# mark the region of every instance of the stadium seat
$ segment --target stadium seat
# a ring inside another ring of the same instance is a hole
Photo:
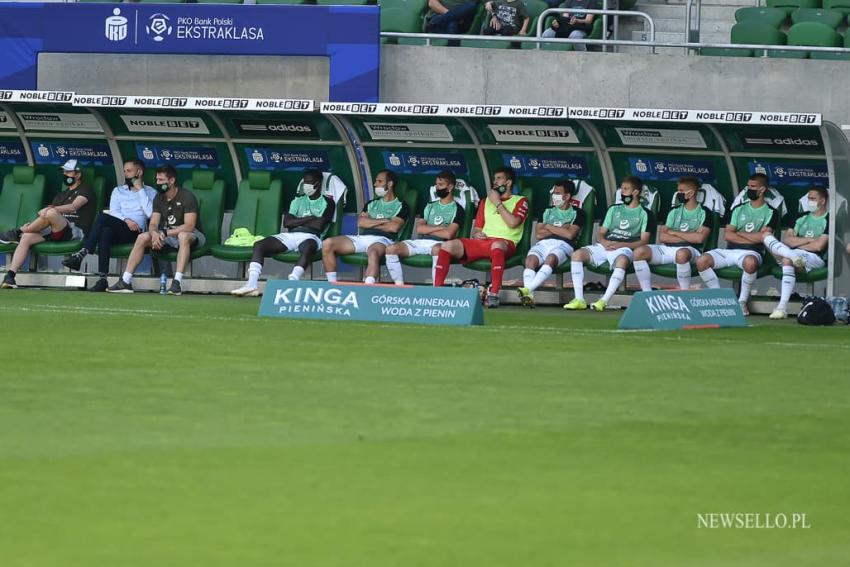
[[[743,271],[736,266],[725,268],[715,269],[715,272],[719,278],[739,282]],[[765,253],[763,256],[763,261],[757,272],[757,278],[761,278],[771,273],[772,269],[777,265],[775,259],[772,255]],[[781,219],[777,213],[774,218],[772,226],[774,234],[780,234],[780,229]]]
[[[524,0],[530,18],[529,25],[527,29],[527,35],[531,36],[535,36],[537,22],[541,13],[550,7],[542,0]]]
[[[508,49],[512,48],[512,42],[506,41],[479,39],[465,39],[460,42],[461,47],[470,47],[492,49]]]
[[[787,40],[785,35],[774,26],[768,23],[760,21],[747,21],[738,22],[732,27],[730,43],[741,44],[785,45]],[[749,49],[721,48],[703,48],[700,55],[736,57],[753,57],[753,50]]]
[[[531,245],[533,224],[532,218],[529,216],[524,224],[522,238],[517,244],[515,254],[506,259],[506,269],[521,265],[523,264],[526,256]],[[491,270],[491,261],[488,259],[479,259],[464,265],[464,267],[475,271],[488,272]],[[533,190],[530,188],[525,188],[519,194],[527,199],[529,206],[529,211],[533,210]]]
[[[432,268],[432,256],[425,254],[420,254],[401,258],[401,263],[412,267],[425,268]],[[467,237],[469,236],[476,212],[474,206],[470,204],[470,209],[464,211],[464,221],[458,233],[458,237]]]
[[[813,284],[816,282],[827,280],[828,274],[828,266],[823,266],[825,267],[815,269],[809,272],[796,272],[796,279],[797,283],[806,283]],[[782,266],[777,263],[772,266],[770,273],[777,279],[781,280],[783,276],[782,270]],[[810,295],[814,295],[813,285],[811,287]]]
[[[712,213],[712,228],[704,244],[700,249],[701,253],[717,248],[717,243],[719,238],[721,219],[717,213]],[[676,264],[663,264],[661,265],[650,265],[651,272],[660,276],[670,278],[677,278]],[[691,276],[696,276],[698,272],[694,263],[691,263]]]
[[[45,177],[41,174],[36,174],[34,168],[27,166],[15,166],[11,174],[4,176],[0,198],[0,232],[17,228],[34,219],[37,213],[41,209],[45,190]],[[0,244],[0,253],[14,251],[16,244]]]
[[[827,9],[831,9],[840,11],[845,14],[850,14],[850,0],[823,0],[823,8]]]
[[[769,24],[778,29],[787,19],[788,15],[784,9],[778,8],[762,7],[758,6],[742,7],[736,11],[735,16],[736,22],[753,21],[765,23]]]
[[[427,0],[384,0],[381,4],[381,32],[414,33],[421,33],[422,29],[422,16],[427,7]],[[394,38],[382,38],[382,43],[397,43]]]
[[[408,206],[411,212],[409,217],[402,228],[396,240],[398,242],[411,238],[415,221],[415,211],[417,210],[419,194],[415,189],[409,188],[404,180],[400,180],[397,193],[400,197]],[[357,253],[340,256],[344,262],[354,265],[365,266],[368,264],[368,257],[366,253]]]
[[[773,8],[784,9],[789,16],[794,10],[802,8],[821,8],[821,0],[767,0],[767,6]]]
[[[838,47],[844,46],[841,36],[832,28],[822,23],[816,22],[801,22],[792,26],[788,32],[787,41],[788,45],[805,46]],[[803,51],[778,51],[769,53],[768,57],[776,57],[802,59],[809,57],[809,52]]]
[[[819,52],[809,52],[809,56],[811,59],[830,60],[850,60],[850,53],[841,53]],[[850,30],[844,34],[844,48],[850,48]]]
[[[279,232],[281,223],[282,184],[280,180],[272,180],[270,172],[266,171],[251,171],[246,179],[242,180],[239,186],[236,203],[230,225],[231,233],[236,228],[246,228],[253,234],[259,236],[270,236]],[[252,247],[233,246],[222,244],[212,244],[209,249],[213,256],[219,259],[234,262],[245,262],[250,260],[252,255]]]
[[[819,22],[833,29],[837,29],[842,23],[846,16],[841,12],[836,10],[822,9],[813,9],[807,8],[805,9],[799,9],[792,12],[791,17],[792,24],[796,24],[804,22]]]
[[[206,242],[203,246],[197,247],[192,251],[191,258],[195,259],[209,254],[211,246],[221,242],[221,231],[224,209],[225,184],[223,180],[215,180],[215,171],[205,170],[193,170],[191,179],[183,183],[183,187],[193,193],[198,201],[200,223]],[[154,257],[160,260],[177,261],[177,251],[172,250],[165,252],[155,252]]]

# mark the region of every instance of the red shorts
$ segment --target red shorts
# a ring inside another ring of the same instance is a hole
[[[465,256],[461,263],[467,263],[481,259],[490,259],[491,245],[495,242],[500,241],[505,243],[507,247],[506,253],[506,257],[512,256],[516,251],[516,245],[512,242],[508,240],[500,238],[472,239],[470,238],[461,238],[460,240],[464,248]]]

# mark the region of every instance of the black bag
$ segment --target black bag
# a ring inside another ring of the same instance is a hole
[[[803,325],[826,326],[833,325],[836,319],[832,307],[823,298],[811,298],[804,303],[797,317],[798,323]]]

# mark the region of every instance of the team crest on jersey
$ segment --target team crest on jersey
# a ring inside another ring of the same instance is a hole
[[[684,222],[680,224],[680,230],[683,231],[687,231],[689,227],[689,224],[686,222]]]
[[[620,230],[621,229],[626,229],[628,228],[630,224],[628,220],[626,219],[621,219],[619,223]]]
[[[555,221],[553,224],[553,226],[557,227],[561,227],[563,226],[563,222],[561,221]]]
[[[745,231],[750,232],[752,232],[755,228],[755,223],[751,222],[749,222],[745,224]]]
[[[443,224],[443,220],[444,220],[442,216],[439,215],[434,217],[434,222],[436,225],[440,225]]]
[[[375,217],[375,219],[381,219],[385,218],[384,215],[379,213]]]
[[[808,230],[807,232],[806,230],[805,237],[808,238],[813,238],[814,236],[814,231],[810,230]]]

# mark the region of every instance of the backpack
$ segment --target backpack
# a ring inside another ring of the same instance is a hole
[[[797,317],[798,323],[803,325],[822,326],[834,325],[836,319],[832,307],[824,299],[815,297],[806,300]]]

